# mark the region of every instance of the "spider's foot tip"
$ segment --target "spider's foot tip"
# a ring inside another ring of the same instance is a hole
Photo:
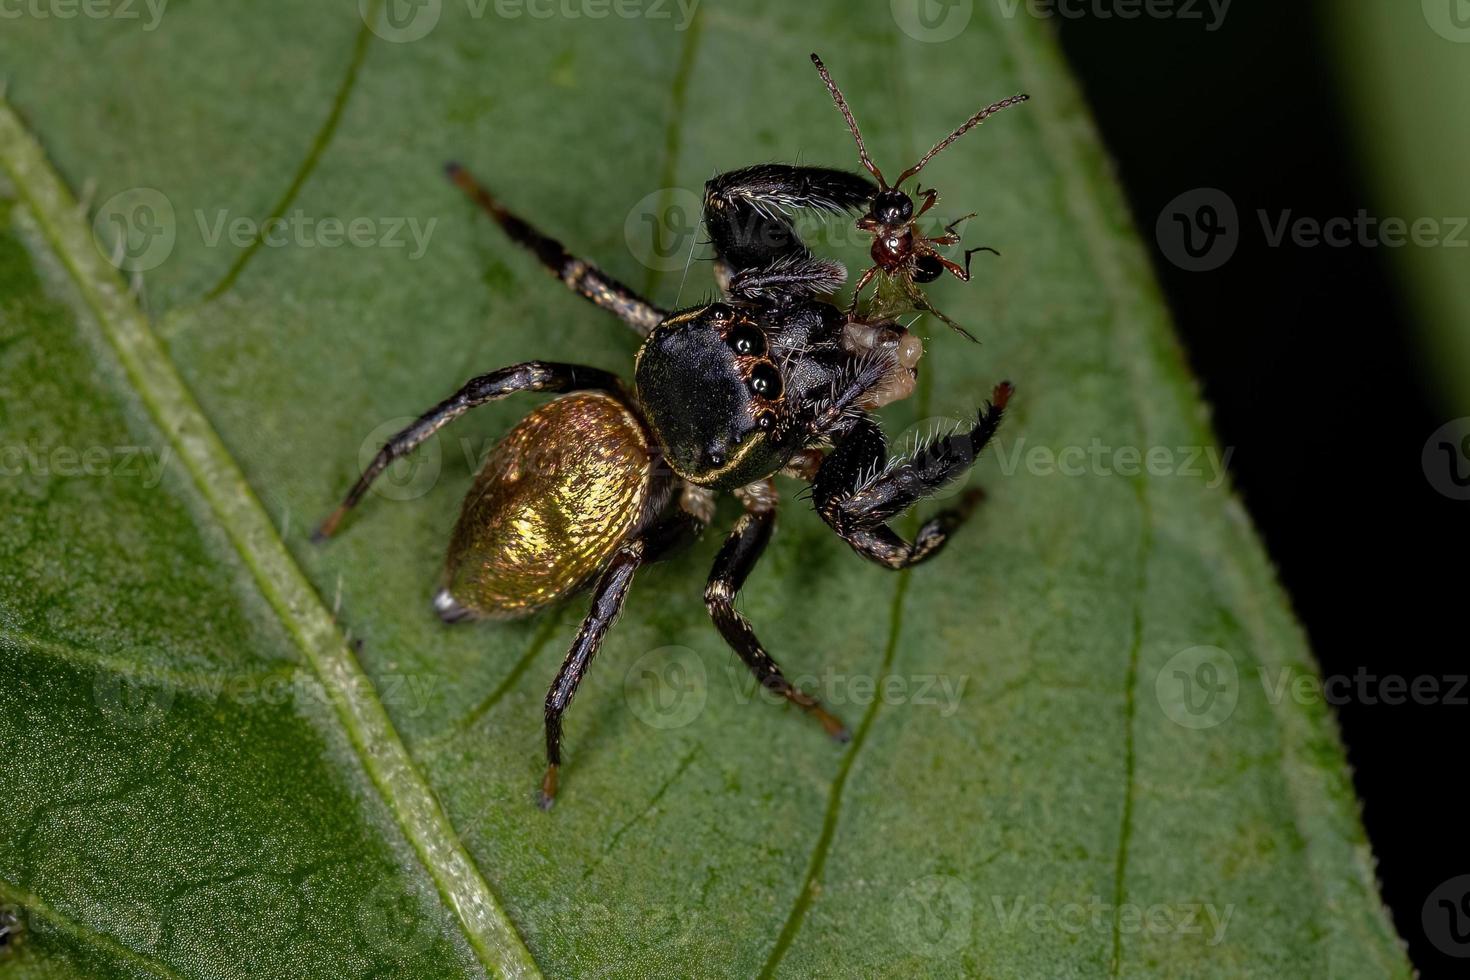
[[[558,786],[558,766],[554,765],[549,765],[535,796],[537,806],[544,811],[549,811],[554,804]]]
[[[471,617],[471,611],[460,603],[450,592],[448,588],[441,588],[433,595],[432,606],[437,615],[446,623],[457,623]]]

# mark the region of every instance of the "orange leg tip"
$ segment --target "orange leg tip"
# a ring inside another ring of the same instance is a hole
[[[1015,391],[1014,385],[1009,380],[998,383],[993,390],[992,396],[992,400],[996,407],[1004,409]]]
[[[549,764],[537,794],[537,805],[544,811],[549,811],[554,804],[558,786],[558,766]]]
[[[320,524],[311,536],[311,541],[316,544],[320,544],[324,542],[334,534],[345,514],[345,508],[339,507]]]
[[[818,706],[812,709],[826,733],[838,743],[848,743],[851,738],[851,732],[838,718]]]

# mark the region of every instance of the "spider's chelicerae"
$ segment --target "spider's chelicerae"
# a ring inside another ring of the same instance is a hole
[[[386,443],[316,535],[328,537],[384,469],[466,411],[518,392],[556,392],[561,396],[528,414],[487,457],[462,507],[433,606],[445,621],[521,618],[588,586],[592,605],[545,700],[547,766],[538,801],[549,808],[557,790],[563,715],[607,631],[619,613],[639,568],[697,537],[713,517],[716,493],[730,490],[745,508],[715,559],[704,596],[716,628],[762,684],[813,716],[834,739],[849,737],[841,722],[787,679],[735,606],[735,597],[770,539],[777,509],[776,473],[808,481],[817,512],[858,554],[888,569],[904,569],[935,555],[974,505],[976,492],[925,522],[908,542],[887,523],[963,473],[996,431],[1012,388],[1001,382],[976,418],[903,459],[890,460],[883,431],[869,410],[911,393],[921,344],[896,320],[853,316],[827,300],[846,280],[841,264],[812,255],[786,215],[795,208],[851,213],[870,206],[880,191],[866,176],[824,168],[764,164],[722,174],[706,183],[704,214],[725,299],[671,312],[661,309],[535,229],[452,164],[449,175],[517,242],[573,291],[616,315],[643,337],[630,385],[605,370],[568,363],[529,361],[476,377]]]

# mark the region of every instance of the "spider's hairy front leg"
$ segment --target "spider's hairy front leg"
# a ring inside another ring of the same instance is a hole
[[[923,524],[911,544],[886,524],[916,502],[934,493],[969,468],[998,429],[1013,388],[1006,382],[995,387],[991,400],[971,427],[936,439],[895,465],[888,465],[886,441],[878,424],[869,416],[860,417],[823,461],[812,487],[818,513],[858,554],[888,568],[908,568],[936,554],[981,498],[978,490],[966,494],[959,507],[943,511]]]
[[[776,164],[760,164],[718,175],[705,184],[704,221],[718,256],[732,277],[748,270],[769,268],[780,260],[795,261],[811,258],[811,254],[798,235],[788,212],[795,209],[842,213],[862,208],[876,192],[876,186],[865,176],[834,169]]]
[[[441,428],[471,409],[518,392],[564,392],[587,389],[620,392],[620,383],[616,376],[600,369],[564,363],[532,361],[508,367],[471,379],[454,395],[435,406],[387,442],[365,469],[339,506],[314,532],[313,541],[320,541],[331,536],[347,513],[359,503],[371,485],[393,461],[411,452]]]
[[[830,736],[845,742],[851,736],[844,725],[813,698],[792,685],[760,643],[749,622],[735,607],[735,597],[764,550],[773,530],[778,496],[773,483],[768,479],[735,491],[746,508],[716,557],[705,593],[705,600],[710,615],[720,633],[764,687],[782,696],[817,719]]]
[[[562,718],[573,698],[579,684],[608,631],[620,613],[637,570],[645,561],[645,542],[634,540],[625,544],[613,555],[594,588],[591,606],[547,694],[545,704],[545,730],[547,765],[538,796],[538,803],[542,809],[549,809],[554,801],[558,785],[558,773],[561,759]]]
[[[846,269],[839,261],[809,256],[778,259],[769,266],[746,269],[729,276],[724,287],[726,294],[733,299],[766,300],[780,300],[784,298],[814,298],[831,295],[841,288],[846,279]]]
[[[668,313],[642,297],[629,287],[604,273],[591,263],[571,255],[560,242],[544,234],[507,208],[458,164],[451,163],[445,168],[450,179],[496,221],[511,240],[532,252],[548,270],[570,289],[600,307],[617,315],[641,336],[646,336]]]

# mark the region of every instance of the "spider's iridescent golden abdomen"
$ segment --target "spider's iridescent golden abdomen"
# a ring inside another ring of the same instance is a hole
[[[603,566],[639,520],[649,493],[652,469],[644,427],[626,406],[608,394],[585,392],[563,396],[530,413],[504,437],[484,462],[464,502],[447,554],[443,589],[434,605],[446,619],[463,617],[512,618],[527,615],[578,589]]]

